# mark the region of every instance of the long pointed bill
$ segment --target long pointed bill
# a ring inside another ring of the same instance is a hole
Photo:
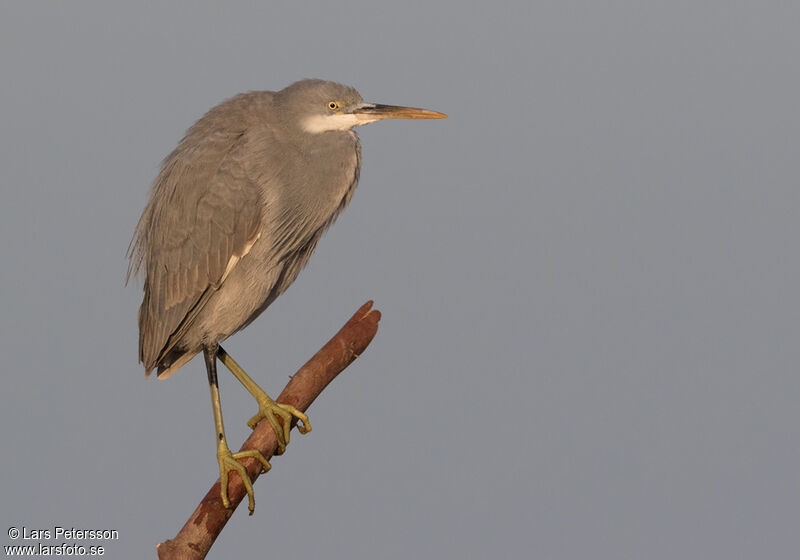
[[[384,119],[438,119],[447,118],[446,114],[441,113],[425,109],[409,107],[378,104],[366,104],[353,110],[352,113],[363,125],[372,122]]]

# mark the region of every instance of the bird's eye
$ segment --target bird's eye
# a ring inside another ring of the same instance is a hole
[[[330,101],[328,104],[328,108],[333,111],[339,109],[340,105],[339,102],[334,101]]]

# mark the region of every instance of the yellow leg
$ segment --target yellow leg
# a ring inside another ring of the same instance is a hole
[[[224,429],[216,370],[216,350],[212,348],[204,350],[209,382],[218,448],[217,457],[220,471],[221,497],[224,507],[230,508],[231,506],[227,491],[228,487],[229,473],[233,471],[237,472],[245,486],[248,496],[248,508],[251,515],[254,511],[255,503],[252,483],[244,467],[238,460],[245,457],[252,457],[260,461],[264,472],[269,471],[271,467],[269,463],[259,450],[254,450],[232,453],[227,443]]]
[[[253,430],[262,419],[268,420],[276,435],[278,442],[277,455],[283,454],[290,439],[291,419],[295,416],[298,420],[297,429],[304,434],[310,432],[311,428],[307,415],[290,405],[277,403],[268,396],[233,359],[229,354],[219,347],[217,353],[220,360],[233,374],[258,403],[260,411],[248,421],[248,426]],[[280,416],[283,422],[282,428],[275,416]]]

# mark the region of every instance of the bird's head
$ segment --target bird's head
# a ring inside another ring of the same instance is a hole
[[[278,92],[276,101],[280,107],[284,117],[298,124],[305,132],[316,134],[332,131],[346,131],[358,126],[384,119],[445,119],[447,115],[430,110],[408,107],[376,104],[364,102],[361,96],[354,88],[333,82],[313,79],[307,79],[295,83]]]

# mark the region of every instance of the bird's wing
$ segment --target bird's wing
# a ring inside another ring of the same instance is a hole
[[[218,132],[184,140],[167,159],[154,185],[150,202],[137,228],[137,236],[131,255],[134,272],[140,263],[144,262],[146,274],[144,299],[139,314],[140,338],[140,359],[148,372],[169,352],[177,339],[174,335],[185,327],[204,304],[211,292],[217,288],[259,237],[261,228],[261,205],[258,187],[248,177],[244,167],[242,154],[247,140],[244,131]]]

